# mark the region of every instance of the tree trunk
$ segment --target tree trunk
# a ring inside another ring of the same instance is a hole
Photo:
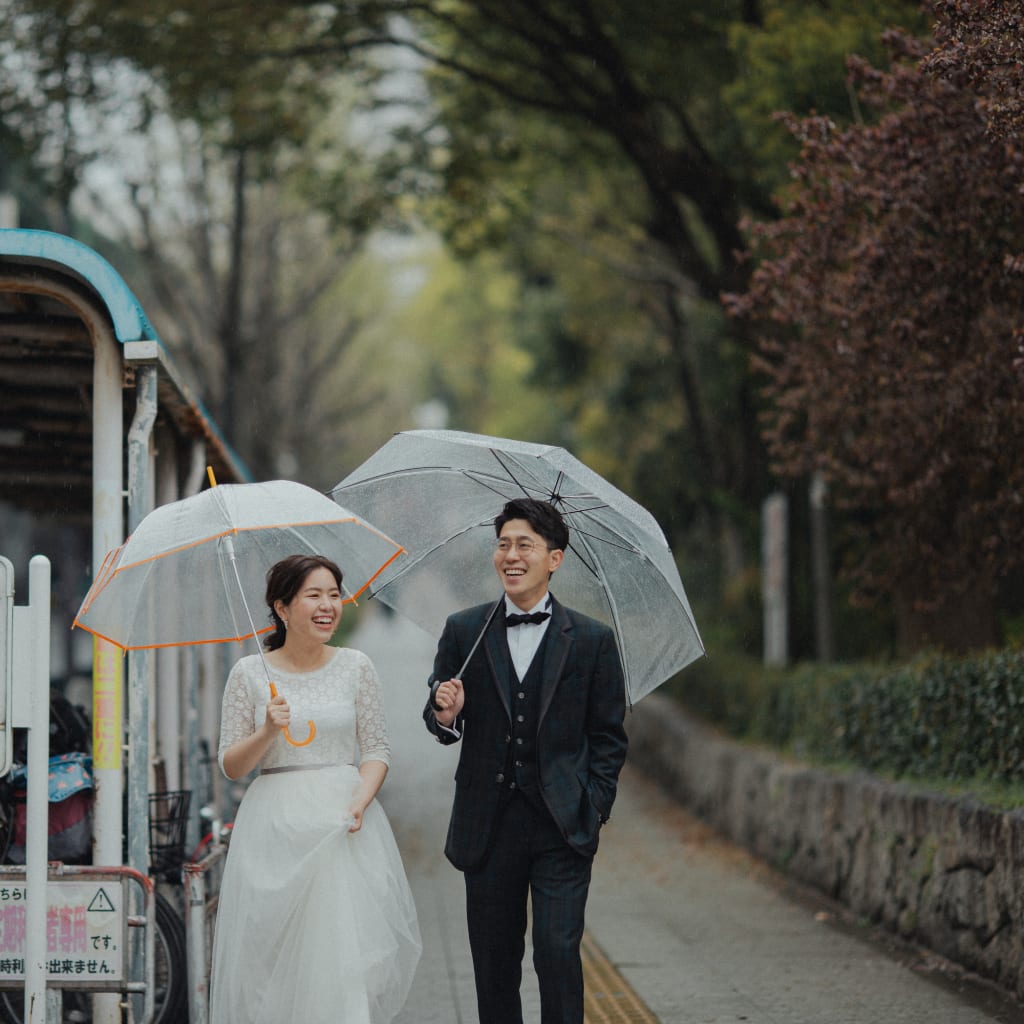
[[[246,189],[247,181],[247,163],[245,148],[236,153],[233,181],[233,209],[230,239],[229,261],[224,289],[225,295],[218,332],[223,359],[223,387],[220,406],[220,419],[229,442],[238,445],[241,426],[236,395],[243,370],[244,350],[242,316],[242,290],[244,277],[245,237],[247,222]]]

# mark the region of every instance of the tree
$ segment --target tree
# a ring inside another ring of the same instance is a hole
[[[366,315],[355,313],[344,287],[358,260],[365,232],[349,225],[337,206],[332,218],[317,208],[307,194],[312,165],[326,162],[314,136],[308,151],[293,149],[251,157],[245,151],[226,152],[197,125],[165,125],[150,142],[149,167],[137,170],[125,197],[108,192],[92,195],[92,211],[105,222],[120,224],[119,236],[133,238],[138,266],[131,275],[163,339],[190,376],[223,431],[257,477],[295,476],[323,489],[338,481],[339,465],[360,416],[381,396],[375,388],[351,384],[359,369],[354,345]]]
[[[546,387],[572,427],[569,442],[653,508],[688,565],[720,561],[703,592],[709,597],[732,577],[744,578],[756,551],[760,500],[771,485],[757,424],[760,403],[747,367],[752,346],[743,326],[723,322],[719,293],[744,281],[747,267],[736,260],[736,222],[744,209],[769,214],[766,185],[779,176],[752,143],[765,133],[765,111],[743,102],[772,92],[853,117],[842,61],[851,46],[874,41],[890,19],[905,23],[917,19],[917,3],[651,4],[598,3],[424,4],[416,48],[429,62],[432,96],[439,112],[422,163],[441,168],[442,230],[462,252],[498,244],[522,275],[524,302],[547,295],[548,329],[533,386]],[[796,37],[807,60],[794,62],[785,47]],[[755,41],[774,57],[758,61],[750,56]]]
[[[724,96],[752,159],[748,173],[766,189],[775,190],[787,181],[789,163],[798,156],[798,145],[776,116],[780,112],[828,115],[841,124],[861,120],[864,115],[844,68],[847,55],[855,54],[882,68],[887,65],[889,54],[881,39],[884,29],[899,26],[914,35],[926,35],[930,25],[918,0],[863,0],[858,4],[824,3],[819,0],[761,0],[759,23],[738,22],[730,27],[730,49],[735,55],[737,74],[724,88]]]
[[[361,185],[373,169],[344,138],[354,85],[338,73],[313,74],[310,67],[252,54],[258,45],[305,46],[308,23],[299,12],[271,13],[261,7],[243,17],[233,5],[187,5],[20,0],[1,15],[14,43],[2,52],[0,88],[5,118],[26,148],[38,147],[54,173],[54,188],[67,215],[54,226],[69,231],[71,198],[89,186],[89,166],[107,157],[122,179],[91,193],[88,214],[120,238],[133,240],[139,264],[116,260],[140,294],[166,342],[185,364],[219,425],[256,475],[303,475],[324,487],[335,482],[338,455],[351,424],[376,395],[342,386],[352,363],[345,357],[360,322],[339,307],[339,288],[364,236],[391,198]],[[237,44],[244,48],[233,63],[220,58]]]
[[[882,113],[878,124],[839,130],[827,118],[789,119],[803,146],[781,220],[752,226],[753,252],[759,261],[746,294],[731,297],[731,310],[756,322],[761,336],[759,367],[768,382],[767,440],[778,471],[786,476],[822,471],[861,539],[850,568],[864,597],[894,594],[902,616],[904,648],[934,642],[954,649],[995,641],[994,602],[999,582],[1022,565],[1024,470],[1017,455],[1024,440],[1020,378],[1014,367],[1014,330],[1020,325],[1024,280],[1006,261],[1024,241],[1024,195],[1019,188],[1024,157],[1016,138],[994,138],[987,132],[980,92],[959,76],[938,80],[920,65],[927,45],[894,33],[888,39],[904,63],[885,73],[854,59],[850,68],[867,104]]]
[[[49,219],[57,230],[69,233],[73,219],[71,201],[84,169],[96,156],[100,122],[115,111],[117,101],[111,78],[91,55],[82,52],[77,43],[74,21],[67,18],[67,4],[48,7],[30,18],[15,4],[0,12],[0,111],[8,150],[22,153],[41,174],[47,190]]]
[[[995,136],[1019,137],[1024,127],[1024,5],[1018,0],[936,0],[935,8],[939,19],[936,31],[936,48],[922,60],[924,68],[952,81],[958,81],[977,88],[989,129]]]
[[[706,564],[717,546],[726,577],[744,572],[756,555],[759,502],[771,483],[756,420],[762,403],[747,366],[754,346],[744,324],[724,319],[719,294],[744,288],[750,267],[736,256],[745,239],[737,224],[743,212],[772,216],[767,189],[783,151],[758,146],[768,114],[759,97],[792,98],[840,118],[853,115],[840,58],[890,21],[916,18],[917,0],[728,0],[653,0],[638,7],[615,0],[359,0],[349,3],[242,5],[217,0],[17,0],[18,8],[53,13],[77,27],[72,36],[85,53],[131,61],[163,89],[173,114],[194,123],[261,188],[281,153],[298,144],[318,117],[324,77],[342,71],[369,86],[361,95],[379,108],[394,97],[377,88],[388,60],[402,67],[414,60],[415,101],[400,89],[399,104],[414,111],[400,135],[368,141],[385,158],[354,181],[372,200],[359,207],[363,227],[396,209],[443,231],[447,241],[479,270],[517,277],[508,323],[483,333],[520,349],[513,362],[530,370],[521,380],[546,394],[562,440],[655,508],[678,551],[689,545]],[[335,174],[310,173],[318,208],[329,212],[354,186],[348,167]],[[231,358],[251,344],[228,333],[239,317],[224,314],[220,349]],[[236,272],[219,291],[225,300],[243,291],[250,276]],[[489,403],[457,402],[465,415],[490,419]],[[447,397],[467,394],[455,378],[437,385]],[[234,233],[243,262],[250,259],[244,231]],[[786,50],[795,38],[801,45],[796,60]],[[465,309],[467,327],[480,310]],[[512,412],[491,422],[515,422]]]
[[[524,180],[541,187],[560,173],[559,159],[577,162],[591,178],[603,169],[622,189],[590,219],[573,222],[570,232],[598,253],[591,230],[603,220],[625,227],[630,244],[611,247],[620,265],[637,267],[629,290],[653,320],[647,333],[660,335],[663,379],[673,381],[686,447],[694,456],[686,474],[688,499],[697,498],[709,516],[757,499],[763,477],[750,394],[743,374],[731,382],[730,407],[740,407],[740,416],[719,415],[711,400],[718,383],[702,379],[717,363],[697,347],[704,333],[690,315],[694,304],[717,304],[720,290],[737,286],[738,217],[746,201],[765,206],[765,196],[731,174],[735,142],[720,126],[729,123],[717,93],[732,71],[725,30],[732,19],[756,18],[756,4],[703,1],[683,8],[670,0],[656,0],[637,11],[610,0],[435,2],[376,0],[346,5],[291,3],[240,8],[229,3],[159,0],[84,3],[62,0],[77,26],[77,39],[91,53],[127,57],[146,69],[166,91],[173,109],[208,127],[224,126],[224,147],[249,165],[279,137],[293,138],[290,115],[302,126],[303,89],[314,88],[325,68],[358,66],[363,77],[375,77],[380,46],[415,52],[433,68],[431,101],[437,124],[423,123],[417,168],[397,167],[381,189],[422,191],[437,182],[447,197],[451,238],[467,226],[490,245],[504,238],[492,231]],[[507,145],[519,147],[542,142],[524,179]],[[239,346],[226,330],[238,317],[225,316],[220,347],[230,356]],[[31,8],[50,10],[54,2],[20,0]],[[456,206],[468,213],[460,219],[451,215]],[[229,280],[226,297],[238,294]],[[651,365],[645,353],[637,366]]]

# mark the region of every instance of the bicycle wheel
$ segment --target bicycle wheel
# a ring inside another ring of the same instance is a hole
[[[155,999],[154,1024],[186,1024],[188,999],[186,935],[183,919],[163,896],[156,893],[156,923],[154,975]]]
[[[187,966],[184,923],[171,904],[161,895],[156,893],[156,930],[154,946],[154,1024],[184,1024],[187,1020]],[[66,988],[63,992],[62,1024],[90,1024],[92,1017],[90,993]],[[24,1024],[24,999],[22,990],[0,991],[0,1018],[7,1024]]]

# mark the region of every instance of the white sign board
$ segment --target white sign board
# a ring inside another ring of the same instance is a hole
[[[60,880],[47,883],[46,950],[47,983],[71,988],[116,982],[124,977],[124,902],[121,881],[112,879],[100,881]],[[25,971],[26,884],[20,882],[5,884],[0,881],[0,982],[23,980]]]

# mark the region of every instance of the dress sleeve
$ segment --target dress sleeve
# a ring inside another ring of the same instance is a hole
[[[240,661],[232,669],[225,687],[222,703],[220,738],[218,753],[218,763],[223,773],[223,761],[225,752],[236,742],[254,733],[254,722],[253,707]]]
[[[364,658],[359,669],[359,679],[356,697],[356,737],[360,752],[360,764],[372,760],[382,761],[386,764],[390,764],[390,748],[379,677],[373,664],[369,658]]]

